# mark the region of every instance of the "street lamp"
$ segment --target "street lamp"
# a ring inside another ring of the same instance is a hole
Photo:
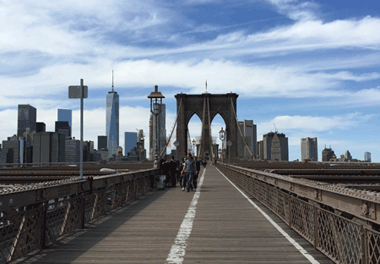
[[[155,135],[156,133],[155,140],[155,153],[154,168],[158,168],[158,118],[157,116],[161,113],[162,109],[162,99],[165,98],[161,93],[162,92],[158,92],[158,87],[159,86],[155,85],[155,91],[151,93],[148,97],[150,100],[150,110],[152,114],[155,118]]]
[[[197,156],[195,154],[195,148],[194,150],[196,143],[195,139],[192,140],[193,152],[193,156]]]
[[[225,137],[225,131],[223,130],[223,126],[219,132],[219,137],[222,142],[222,153],[221,158],[222,156],[222,161],[224,161],[223,154],[224,143]]]

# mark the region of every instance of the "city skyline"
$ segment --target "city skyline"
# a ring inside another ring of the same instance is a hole
[[[86,2],[51,5],[45,0],[38,4],[6,2],[0,4],[4,32],[0,49],[2,53],[0,72],[2,82],[0,112],[0,122],[8,125],[0,131],[0,141],[17,133],[17,108],[19,104],[29,104],[37,109],[37,122],[46,122],[46,131],[54,131],[57,108],[72,109],[73,136],[79,139],[79,101],[67,99],[67,87],[83,78],[89,89],[89,97],[85,100],[85,124],[84,139],[97,141],[97,135],[104,135],[106,111],[104,93],[109,85],[109,73],[113,68],[118,79],[118,92],[120,96],[120,132],[133,131],[137,128],[149,131],[149,102],[146,97],[156,84],[165,97],[167,134],[171,131],[176,116],[176,104],[173,95],[179,93],[198,94],[204,92],[206,78],[209,93],[238,93],[237,112],[239,120],[254,120],[257,127],[257,140],[272,130],[274,122],[280,133],[285,133],[289,139],[289,160],[300,159],[300,138],[317,137],[319,151],[326,144],[331,146],[338,155],[349,149],[353,158],[362,159],[365,151],[372,152],[372,162],[380,162],[379,144],[376,137],[379,125],[377,109],[380,103],[379,37],[380,21],[378,13],[380,3],[374,0],[363,3],[352,1],[256,1],[187,0],[179,3],[168,4],[163,1],[141,1],[119,5],[112,1],[107,4],[92,5]],[[193,116],[189,129],[192,137],[200,136],[200,120]],[[226,127],[219,115],[212,124],[212,134],[217,137],[220,127]],[[119,145],[124,146],[124,140],[121,136]]]

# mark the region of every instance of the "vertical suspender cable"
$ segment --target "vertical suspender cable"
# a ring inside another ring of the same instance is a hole
[[[252,158],[253,159],[255,158],[250,150],[246,142],[243,134],[238,123],[237,116],[233,103],[232,98],[231,99],[231,104],[233,112],[233,116],[234,115],[237,127],[240,133],[240,134],[245,146]]]
[[[169,138],[167,142],[166,143],[165,147],[161,152],[158,158],[159,161],[165,152],[166,154],[166,150],[168,145],[170,141],[177,124],[179,112],[180,112],[182,105],[182,97],[181,99],[179,108],[177,112],[177,116],[175,121],[174,126],[172,130]]]

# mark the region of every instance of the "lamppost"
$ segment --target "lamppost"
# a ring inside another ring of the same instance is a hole
[[[162,99],[165,98],[161,93],[162,92],[158,92],[158,87],[159,86],[155,85],[155,91],[151,93],[148,97],[150,100],[150,110],[155,119],[155,135],[156,133],[155,140],[155,149],[154,158],[155,156],[154,164],[154,168],[158,168],[158,119],[158,115],[161,113],[162,109]]]
[[[224,154],[223,150],[224,148],[225,132],[223,129],[223,126],[219,132],[219,137],[222,142],[222,153],[221,158],[222,156],[222,162],[224,162],[223,154]]]
[[[192,140],[193,152],[193,156],[197,156],[195,154],[195,147],[196,143],[195,139]]]

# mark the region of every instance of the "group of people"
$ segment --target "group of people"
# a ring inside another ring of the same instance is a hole
[[[207,162],[207,160],[198,159],[197,157],[193,157],[191,153],[189,153],[186,158],[185,156],[180,164],[179,161],[175,160],[173,155],[171,160],[167,161],[165,156],[160,162],[160,167],[162,174],[166,175],[166,179],[165,184],[169,187],[176,187],[177,182],[178,180],[183,191],[187,190],[187,192],[195,190],[197,187],[197,182],[199,174],[201,169],[201,164],[205,169]]]

